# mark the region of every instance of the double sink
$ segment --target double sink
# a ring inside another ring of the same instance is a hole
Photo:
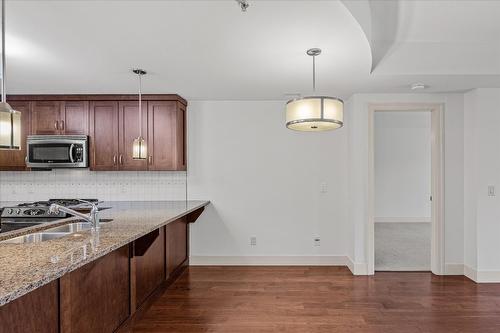
[[[91,223],[85,222],[76,222],[48,229],[38,232],[28,234],[0,241],[1,244],[14,244],[37,243],[47,241],[59,238],[79,232],[90,230],[92,227]],[[101,219],[100,222],[108,222],[112,221],[112,219]]]
[[[47,229],[42,231],[24,235],[8,239],[0,242],[0,243],[9,244],[37,243],[54,239],[60,238],[77,232],[89,230],[92,228],[92,224],[85,222],[78,222]]]

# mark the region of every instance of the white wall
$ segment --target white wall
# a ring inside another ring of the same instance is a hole
[[[242,256],[314,256],[327,256],[326,262],[347,254],[348,240],[347,194],[348,186],[347,132],[345,128],[331,132],[317,133],[294,132],[284,127],[284,101],[190,101],[189,106],[189,147],[188,194],[190,199],[210,199],[212,203],[198,221],[191,228],[191,256],[194,262],[218,262],[212,257],[227,256],[237,256],[240,263],[244,263]],[[315,247],[313,241],[314,236],[321,236],[321,247]],[[249,246],[250,236],[257,236],[257,246]],[[320,193],[321,183],[327,184],[327,193]],[[308,263],[316,263],[311,258]]]
[[[390,222],[431,222],[431,204],[430,200],[431,188],[431,112],[391,112],[377,111],[374,117],[374,129],[375,199],[375,221]]]
[[[463,104],[463,94],[354,94],[347,105],[346,113],[349,132],[349,156],[350,174],[349,195],[350,199],[349,212],[349,219],[352,229],[352,237],[349,241],[352,245],[350,252],[355,262],[361,267],[367,263],[367,251],[366,246],[368,211],[368,107],[369,103],[444,103],[444,168],[445,178],[444,182],[445,210],[445,265],[452,267],[463,264],[463,243],[464,232],[463,202],[464,196],[463,121],[464,117]]]
[[[488,196],[488,186],[500,186],[500,133],[499,129],[500,121],[500,89],[477,89],[465,94],[465,118],[466,122],[465,135],[465,187],[466,191],[465,204],[465,227],[467,232],[465,236],[465,253],[466,265],[473,271],[477,281],[500,281],[500,202],[498,196]]]
[[[50,171],[0,172],[0,201],[20,201],[25,202],[43,200],[51,198],[96,198],[100,200],[122,201],[177,200],[186,200],[186,172],[93,172],[86,169],[55,169]]]

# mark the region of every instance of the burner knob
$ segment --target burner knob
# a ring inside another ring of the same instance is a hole
[[[21,214],[21,210],[19,209],[17,209],[16,212],[16,214],[19,214],[17,215]]]
[[[12,214],[13,210],[12,209],[8,209],[7,212],[8,214]]]

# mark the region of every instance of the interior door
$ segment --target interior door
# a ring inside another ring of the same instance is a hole
[[[89,103],[86,101],[67,101],[63,103],[62,115],[60,123],[61,132],[67,135],[88,135],[89,131],[88,129],[89,125]]]
[[[90,103],[90,162],[91,170],[99,170],[103,171],[118,170],[118,102],[112,101],[94,101]]]
[[[26,101],[13,101],[9,103],[13,109],[21,112],[21,141],[20,150],[0,150],[0,170],[25,170],[26,168],[25,158],[27,154],[26,151],[26,139],[30,132],[31,126],[30,107],[31,103]]]
[[[147,170],[147,160],[135,160],[132,158],[133,146],[133,142],[140,134],[139,123],[140,125],[138,101],[125,101],[119,103],[119,170]],[[147,141],[147,103],[143,103],[142,135]]]
[[[32,106],[31,119],[32,134],[39,135],[46,135],[61,134],[61,126],[62,102],[56,101],[35,101]]]
[[[181,157],[178,150],[179,140],[178,115],[177,102],[173,101],[148,101],[148,169],[160,171],[178,170],[178,161]]]

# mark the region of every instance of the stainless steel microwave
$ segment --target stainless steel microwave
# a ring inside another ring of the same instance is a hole
[[[88,168],[88,137],[81,135],[32,135],[27,137],[27,152],[26,163],[27,167],[36,168],[45,168],[49,169],[56,168]]]

